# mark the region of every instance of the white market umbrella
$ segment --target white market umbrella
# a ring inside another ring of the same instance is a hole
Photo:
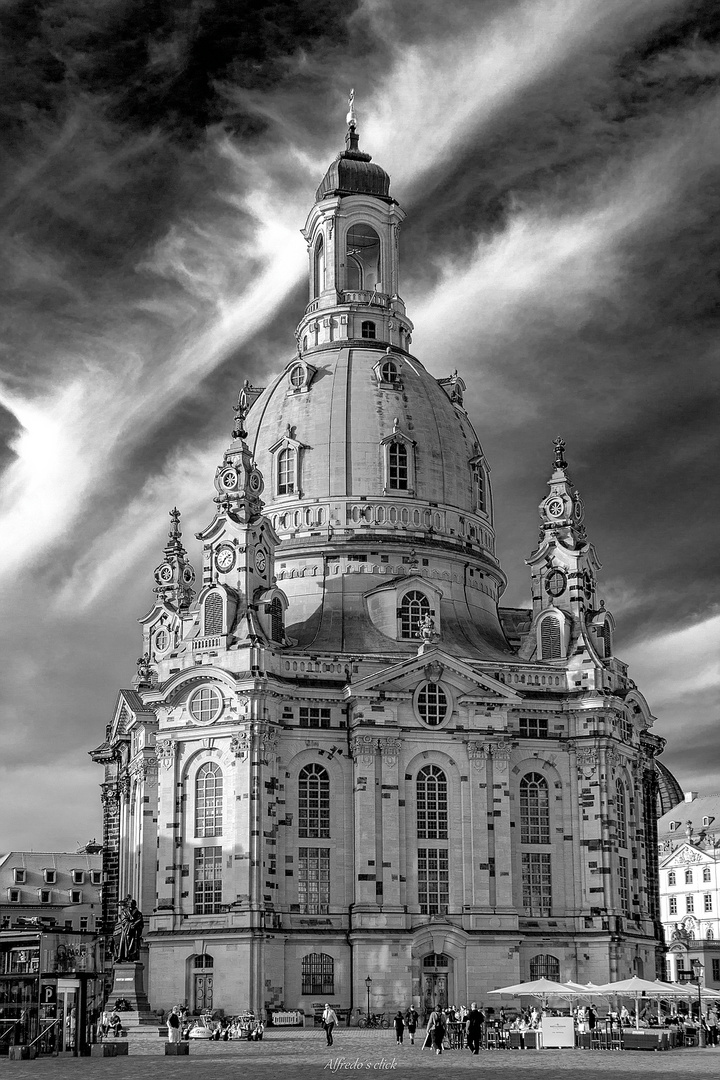
[[[633,997],[635,1001],[635,1028],[639,1030],[639,1000],[643,997],[657,997],[668,996],[666,992],[655,982],[634,976],[628,979],[602,985],[597,988],[599,992],[609,995],[625,997]]]
[[[540,998],[544,1001],[550,996],[568,997],[568,987],[561,983],[541,977],[542,978],[489,991],[489,995],[502,995],[515,997],[528,996]]]

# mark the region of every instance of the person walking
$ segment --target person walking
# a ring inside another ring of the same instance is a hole
[[[329,1003],[325,1003],[322,1019],[322,1023],[326,1033],[328,1047],[333,1045],[333,1037],[332,1033],[334,1027],[338,1021],[336,1014]]]
[[[472,1002],[466,1021],[467,1048],[474,1054],[478,1055],[481,1040],[484,1021],[484,1017],[482,1013],[478,1008],[477,1003]]]
[[[431,1013],[427,1026],[427,1033],[430,1038],[432,1047],[435,1049],[437,1055],[442,1054],[445,1031],[445,1022],[441,1012],[436,1006]]]
[[[410,1037],[410,1043],[414,1045],[414,1037],[419,1021],[419,1015],[412,1005],[406,1010],[405,1020],[408,1033]]]
[[[717,1013],[714,1008],[709,1008],[706,1015],[707,1039],[708,1046],[718,1046],[718,1018]]]
[[[168,1042],[172,1044],[180,1043],[180,1024],[179,1011],[176,1005],[169,1013],[166,1021],[168,1036]]]
[[[396,1037],[396,1041],[397,1045],[403,1045],[403,1040],[405,1024],[402,1012],[398,1010],[394,1018],[393,1024],[394,1026]]]

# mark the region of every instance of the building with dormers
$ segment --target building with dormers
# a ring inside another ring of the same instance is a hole
[[[11,851],[0,855],[0,929],[7,929],[38,921],[47,926],[69,931],[94,931],[100,929],[103,917],[102,896],[102,857],[99,845],[90,844],[87,849],[75,853],[55,852]]]
[[[303,233],[308,245],[309,298],[287,366],[264,388],[242,387],[231,439],[215,474],[214,517],[198,538],[202,566],[198,582],[173,510],[169,540],[155,575],[155,603],[143,620],[143,655],[133,689],[121,691],[105,741],[92,755],[104,768],[106,919],[112,923],[118,896],[134,895],[145,914],[147,991],[155,1009],[186,999],[192,1008],[312,1009],[326,1000],[343,1009],[365,1008],[368,975],[373,1010],[481,1000],[490,988],[542,975],[585,982],[655,974],[661,954],[656,841],[660,740],[647,704],[614,652],[614,622],[598,593],[599,560],[586,533],[584,505],[570,478],[562,440],[558,439],[540,511],[540,538],[529,556],[533,610],[502,608],[506,579],[497,557],[489,464],[463,402],[464,382],[457,372],[437,379],[411,351],[413,327],[399,293],[399,232],[403,217],[384,171],[360,150],[352,108],[345,148],[319,185]]]
[[[720,795],[699,796],[697,792],[689,791],[658,821],[661,915],[666,945],[666,975],[673,981],[689,980],[692,974],[692,961],[697,958],[704,966],[703,978],[706,985],[720,990]]]

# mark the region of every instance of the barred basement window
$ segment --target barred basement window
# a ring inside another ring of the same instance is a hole
[[[194,878],[194,914],[216,914],[220,912],[222,903],[222,846],[199,847],[195,851]]]
[[[522,738],[548,738],[548,719],[539,717],[519,718],[519,733]]]
[[[419,839],[440,839],[444,840],[448,838],[448,808],[447,779],[445,774],[438,766],[429,765],[422,768],[418,774],[416,786],[417,835]]]
[[[449,868],[448,849],[440,848],[420,848],[418,852],[418,898],[421,914],[431,915],[446,914],[449,902]]]
[[[561,631],[560,624],[557,618],[551,617],[546,617],[541,624],[541,658],[544,660],[549,659],[560,658],[562,654],[561,637]]]
[[[547,782],[541,774],[533,772],[526,775],[520,780],[520,799],[521,843],[526,844],[550,844],[549,798],[549,791]]]
[[[330,996],[334,994],[334,962],[330,955],[313,953],[303,957],[301,970],[302,974],[301,989],[301,995],[322,996]]]
[[[222,633],[223,625],[223,600],[219,593],[211,593],[207,598],[204,605],[204,632],[205,636]]]
[[[625,789],[622,781],[616,780],[616,801],[617,833],[618,843],[620,847],[627,847],[627,821],[626,810]]]
[[[330,783],[327,771],[315,762],[300,770],[298,784],[298,833],[299,837],[322,838],[330,837]]]
[[[628,859],[624,857],[620,856],[618,870],[618,890],[621,910],[626,914],[630,914],[629,881],[629,874]]]
[[[388,488],[394,490],[407,490],[409,486],[409,474],[408,451],[407,446],[403,443],[398,441],[389,443],[388,452]]]
[[[550,913],[552,899],[551,878],[551,863],[549,854],[532,852],[523,852],[521,857],[522,865],[522,882],[523,906],[530,915],[546,915]]]
[[[298,854],[298,900],[301,914],[325,914],[329,913],[330,891],[330,849],[301,847]]]
[[[544,978],[555,981],[560,981],[560,964],[559,959],[554,956],[545,954],[539,954],[530,959],[530,979],[535,980],[540,978]]]
[[[299,726],[307,728],[322,728],[326,729],[330,728],[331,711],[329,708],[311,707],[300,707],[299,712]]]
[[[220,767],[213,763],[205,763],[198,771],[196,778],[196,785],[195,836],[200,837],[222,836],[223,780],[223,776]]]
[[[426,617],[432,614],[429,601],[425,594],[417,590],[412,590],[404,594],[398,613],[399,623],[399,639],[410,640],[417,638],[419,634],[419,624]]]

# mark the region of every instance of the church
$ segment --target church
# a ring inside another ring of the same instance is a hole
[[[651,711],[614,650],[614,620],[600,596],[598,556],[585,529],[585,505],[569,474],[564,442],[548,443],[548,472],[538,477],[539,537],[527,537],[532,610],[502,607],[506,578],[497,556],[490,467],[463,401],[465,384],[456,370],[437,377],[412,352],[413,326],[399,293],[399,234],[404,217],[385,171],[361,148],[352,104],[344,148],[322,178],[303,230],[308,252],[309,296],[288,364],[263,388],[244,385],[208,499],[208,523],[192,551],[173,508],[168,539],[148,589],[153,605],[142,619],[143,653],[132,688],[121,690],[104,741],[90,756],[104,768],[104,927],[112,929],[119,899],[132,895],[145,915],[144,962],[147,994],[155,1010],[186,1001],[191,1010],[314,1010],[327,1000],[340,1010],[386,1011],[483,1001],[492,988],[538,977],[599,983],[636,974],[654,978],[662,955],[656,829],[663,770]]]

